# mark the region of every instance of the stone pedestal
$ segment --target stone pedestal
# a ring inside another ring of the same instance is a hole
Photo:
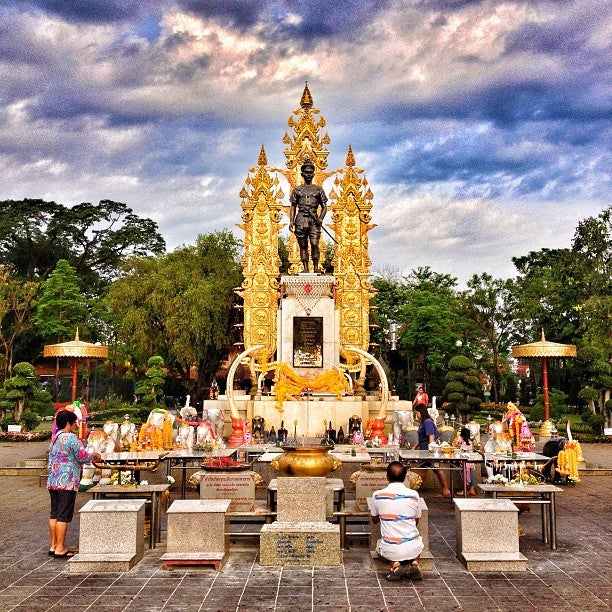
[[[326,477],[283,477],[277,479],[277,522],[326,522]]]
[[[337,566],[342,564],[339,526],[324,522],[277,522],[271,524],[263,525],[260,534],[260,564],[264,566]]]
[[[326,477],[284,477],[277,480],[277,522],[263,526],[260,533],[260,564],[267,566],[297,565],[304,566],[336,566],[342,563],[340,544],[340,527],[326,522]]]
[[[225,561],[229,550],[229,538],[226,534],[226,514],[232,501],[226,498],[216,500],[175,500],[167,511],[168,529],[167,552],[161,556],[165,569],[170,566],[177,565],[212,565],[217,571]]]
[[[519,552],[518,508],[508,499],[454,499],[456,524],[457,556],[469,571],[496,572],[525,571],[527,558]]]
[[[69,573],[79,573],[128,572],[144,555],[145,499],[127,499],[125,500],[91,500],[80,509],[79,553],[69,560]]]

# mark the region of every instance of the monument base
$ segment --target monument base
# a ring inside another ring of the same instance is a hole
[[[260,534],[260,564],[264,566],[340,566],[342,561],[339,526],[328,523],[316,522],[276,522],[262,526]]]

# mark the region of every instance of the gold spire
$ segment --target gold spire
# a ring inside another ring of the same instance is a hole
[[[308,110],[313,107],[313,100],[311,94],[309,90],[307,81],[306,81],[303,93],[300,101],[300,105],[303,109]]]
[[[264,145],[262,144],[260,152],[258,159],[258,165],[261,166],[266,166],[268,162],[267,161],[267,157],[265,151]]]
[[[355,166],[355,160],[351,145],[349,143],[348,151],[346,159],[346,166],[351,167]]]

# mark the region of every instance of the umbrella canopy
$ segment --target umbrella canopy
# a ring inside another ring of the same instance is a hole
[[[549,421],[550,415],[548,385],[547,358],[568,358],[577,356],[577,352],[576,345],[564,344],[546,341],[543,329],[541,341],[520,345],[512,346],[512,355],[516,358],[542,358],[542,364],[543,391],[544,397],[545,421]]]
[[[527,344],[512,346],[512,354],[514,358],[544,357],[557,358],[572,357],[576,357],[577,353],[576,345],[563,344],[547,341],[545,338],[544,331],[542,331],[542,338],[540,341]]]
[[[44,357],[58,357],[56,358],[67,357],[73,359],[72,386],[72,401],[74,402],[76,398],[77,378],[77,362],[79,358],[93,359],[106,359],[108,356],[108,347],[92,343],[81,341],[77,329],[74,340],[62,343],[47,345],[44,348]]]

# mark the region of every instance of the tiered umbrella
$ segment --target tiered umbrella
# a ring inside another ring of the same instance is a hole
[[[542,358],[542,380],[544,400],[545,419],[540,432],[541,435],[549,436],[553,425],[550,421],[550,412],[548,386],[548,382],[547,359],[554,358],[565,358],[576,357],[577,350],[575,345],[564,344],[546,341],[543,329],[541,341],[520,345],[512,346],[512,355],[516,358]]]
[[[69,358],[73,359],[72,377],[71,398],[72,403],[76,400],[77,382],[77,364],[79,359],[106,359],[108,356],[108,347],[97,344],[81,341],[77,329],[74,340],[62,343],[47,345],[44,348],[44,357]]]

